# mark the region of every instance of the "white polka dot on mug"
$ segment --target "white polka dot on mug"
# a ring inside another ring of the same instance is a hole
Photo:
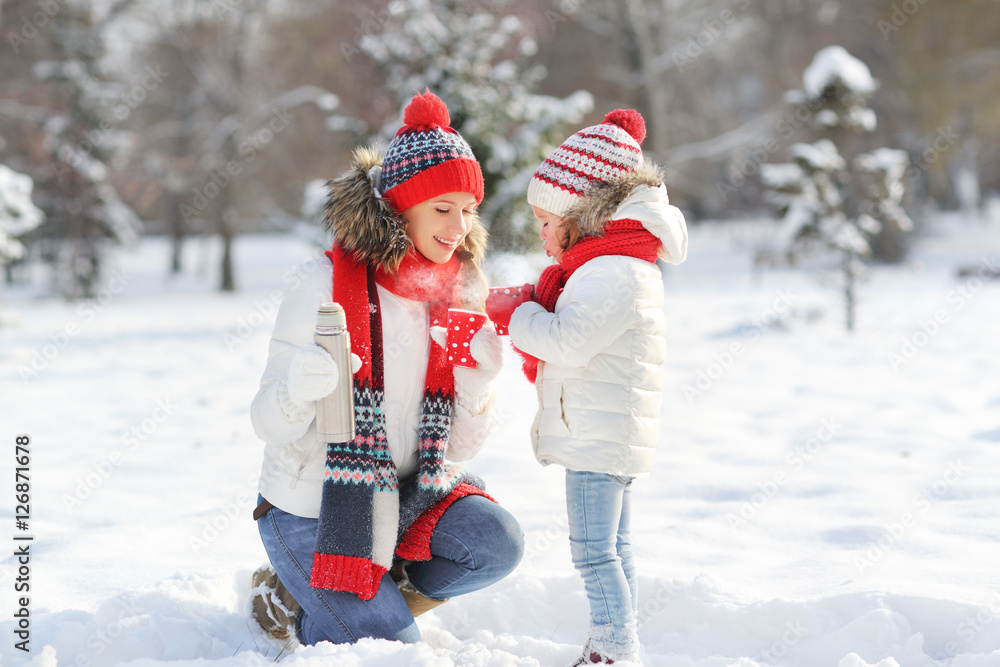
[[[464,309],[450,308],[448,312],[448,328],[447,347],[448,361],[459,366],[473,368],[477,365],[469,350],[469,346],[474,335],[487,324],[488,319],[485,314]]]

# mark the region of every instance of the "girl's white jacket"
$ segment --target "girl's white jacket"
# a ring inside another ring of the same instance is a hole
[[[269,346],[268,361],[251,408],[251,420],[256,434],[266,443],[258,490],[265,499],[284,511],[307,518],[319,518],[327,446],[317,436],[313,411],[297,419],[283,410],[279,399],[292,357],[300,347],[312,343],[317,310],[321,303],[332,301],[332,263],[325,256],[305,263],[296,273],[281,302]],[[431,342],[429,311],[426,303],[404,299],[379,286],[378,291],[382,313],[384,354],[385,412],[388,445],[401,480],[414,474],[418,469],[417,435]],[[467,460],[477,453],[495,426],[495,394],[491,391],[478,398],[470,409],[456,402],[446,458],[453,461]]]
[[[650,472],[660,437],[662,380],[666,349],[663,280],[658,265],[642,260],[623,256],[602,256],[585,263],[569,277],[552,313],[533,301],[524,303],[514,311],[508,330],[513,344],[540,360],[536,382],[540,406],[530,432],[536,457],[543,464],[557,463],[573,470],[597,472],[623,476],[637,476]],[[665,187],[638,186],[610,219],[636,219],[661,240],[660,258],[677,265],[686,258],[687,232],[682,212],[669,205]]]

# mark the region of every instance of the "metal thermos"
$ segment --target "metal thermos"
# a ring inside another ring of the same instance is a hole
[[[353,440],[355,436],[353,381],[350,339],[346,326],[346,317],[343,309],[338,303],[323,303],[318,310],[314,341],[328,351],[336,363],[339,376],[336,390],[326,397],[317,401],[317,411],[316,418],[318,435],[325,442],[347,442]]]

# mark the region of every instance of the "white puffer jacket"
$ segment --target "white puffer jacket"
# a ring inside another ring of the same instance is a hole
[[[540,360],[536,382],[540,406],[531,430],[536,458],[543,464],[557,463],[573,470],[628,476],[643,475],[651,470],[660,435],[662,379],[666,348],[663,282],[659,266],[643,260],[621,256],[600,256],[579,267],[569,278],[552,312],[531,301],[516,308],[508,327],[512,343]],[[668,202],[666,187],[642,184],[635,187],[609,220],[634,219],[661,240],[660,258],[675,264],[684,261],[687,251],[687,229],[682,213]]]
[[[288,288],[281,303],[270,342],[267,364],[251,407],[251,419],[255,432],[265,443],[263,466],[258,488],[262,496],[282,510],[302,517],[319,518],[326,448],[317,435],[314,417],[302,422],[291,422],[279,406],[278,393],[293,356],[300,347],[312,343],[317,309],[321,303],[332,301],[332,264],[325,256],[306,264],[312,270],[296,272],[296,276],[306,275]],[[421,406],[431,342],[428,304],[400,298],[379,285],[378,291],[382,313],[384,353],[385,411],[388,444],[401,481],[418,470],[417,430],[422,414]],[[446,458],[452,461],[463,461],[473,457],[480,449],[495,426],[494,406],[495,396],[491,389],[489,394],[478,398],[472,412],[460,403],[456,403]]]

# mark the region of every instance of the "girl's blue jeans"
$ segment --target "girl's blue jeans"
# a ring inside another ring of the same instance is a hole
[[[302,608],[297,620],[297,636],[303,644],[312,645],[324,640],[336,643],[352,643],[363,637],[381,638],[414,643],[420,639],[420,632],[398,588],[388,573],[384,575],[377,593],[371,600],[365,601],[351,593],[312,588],[309,582],[317,531],[318,519],[304,518],[273,508],[257,521],[262,541],[278,577]],[[407,565],[408,578],[418,592],[430,598],[440,600],[478,590],[500,580],[514,569],[523,555],[524,543],[522,530],[512,515],[497,504],[481,496],[471,495],[456,500],[440,518],[431,538],[432,560]]]
[[[629,642],[628,622],[636,617],[638,594],[630,532],[632,477],[623,477],[600,473],[566,470],[566,493],[572,562],[583,578],[590,606],[592,626],[610,626],[612,643],[624,645]]]

